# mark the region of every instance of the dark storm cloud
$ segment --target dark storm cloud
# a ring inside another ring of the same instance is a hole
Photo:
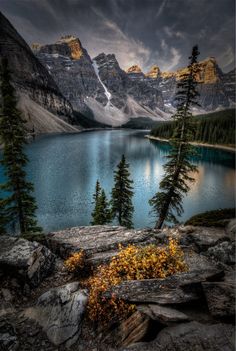
[[[56,41],[61,35],[72,34],[78,36],[89,53],[93,57],[101,52],[116,54],[122,68],[126,68],[135,63],[139,64],[145,71],[153,64],[159,65],[162,70],[172,70],[186,65],[188,56],[192,46],[198,42],[202,59],[208,56],[215,56],[223,70],[227,71],[234,67],[234,0],[216,0],[212,1],[206,0],[0,0],[0,8],[28,43],[36,42],[43,43],[50,43]]]

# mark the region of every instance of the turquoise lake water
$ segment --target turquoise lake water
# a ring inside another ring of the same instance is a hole
[[[89,225],[91,219],[90,215],[93,207],[91,203],[96,181],[99,179],[109,198],[113,182],[113,172],[123,153],[124,153],[130,165],[130,171],[134,181],[135,195],[133,200],[135,209],[134,218],[134,224],[136,228],[153,226],[155,219],[149,213],[151,209],[148,202],[158,189],[158,185],[163,174],[163,165],[170,148],[167,143],[150,141],[143,136],[148,132],[131,130],[107,130],[73,134],[57,135],[41,137],[27,146],[27,153],[30,161],[27,170],[29,179],[35,184],[35,195],[38,206],[37,214],[39,223],[46,231],[57,230],[72,226]],[[192,186],[184,201],[184,213],[180,220],[184,221],[193,215],[208,210],[230,207],[234,207],[235,171],[234,158],[236,154],[215,149],[198,147],[198,156],[193,160],[198,166],[199,172],[195,175],[196,181]],[[1,168],[0,182],[3,178],[3,171]]]

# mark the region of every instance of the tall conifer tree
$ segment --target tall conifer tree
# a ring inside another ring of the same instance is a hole
[[[124,155],[122,155],[121,162],[117,165],[117,169],[114,173],[114,186],[112,190],[111,209],[113,219],[117,219],[119,224],[126,227],[131,228],[133,227],[132,219],[134,208],[132,202],[133,192],[133,188],[132,186],[133,182],[130,178],[129,168],[129,164],[127,163]]]
[[[32,194],[33,190],[33,184],[27,181],[25,168],[28,161],[24,151],[24,147],[27,142],[26,139],[27,135],[25,125],[20,112],[17,108],[17,100],[15,96],[15,90],[11,83],[11,76],[7,60],[3,58],[1,65],[0,78],[1,84],[0,88],[1,92],[1,104],[0,127],[0,138],[3,145],[3,156],[1,163],[4,168],[6,177],[6,183],[0,185],[0,190],[7,195],[1,203],[1,212],[3,224],[12,225],[19,228],[21,234],[32,232],[40,231],[41,229],[37,224],[35,212],[37,207],[36,206],[35,200]]]
[[[95,192],[93,196],[94,201],[95,205],[98,199],[101,194],[101,189],[102,191],[101,186],[99,180],[97,180],[96,183]]]
[[[162,226],[165,220],[176,222],[176,213],[179,217],[183,212],[182,201],[184,196],[189,190],[189,183],[195,181],[190,175],[191,172],[196,171],[196,167],[191,163],[190,159],[193,154],[193,148],[188,142],[191,137],[192,129],[192,119],[191,106],[198,105],[197,100],[198,94],[196,90],[196,76],[198,72],[197,58],[199,54],[197,45],[192,48],[192,54],[189,58],[190,62],[189,63],[187,72],[183,75],[178,83],[176,96],[177,108],[176,114],[172,117],[176,122],[176,126],[171,141],[171,151],[168,157],[168,161],[164,166],[165,173],[160,185],[160,190],[150,201],[154,211],[158,219],[156,223],[156,228],[160,229]]]
[[[111,220],[109,205],[108,201],[107,200],[105,192],[101,187],[99,181],[97,181],[96,184],[95,192],[93,196],[94,200],[94,209],[92,213],[92,219],[91,224],[94,225],[101,225],[109,223]]]

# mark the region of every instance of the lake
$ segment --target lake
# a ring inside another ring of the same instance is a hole
[[[35,195],[38,206],[37,214],[39,223],[46,231],[57,230],[72,226],[89,225],[91,220],[92,203],[92,196],[94,192],[96,180],[99,179],[109,198],[113,182],[113,172],[123,153],[130,165],[130,170],[134,183],[135,193],[133,201],[135,209],[134,222],[135,228],[154,226],[154,218],[150,214],[150,208],[148,201],[156,192],[163,173],[163,165],[170,149],[168,143],[150,141],[143,136],[148,132],[133,130],[106,130],[80,133],[76,134],[53,135],[40,137],[27,146],[26,150],[30,161],[27,170],[29,179],[35,184]],[[180,220],[184,221],[195,214],[209,210],[234,207],[235,171],[234,158],[236,154],[216,149],[197,147],[198,156],[194,158],[194,163],[198,165],[199,172],[195,174],[196,182],[191,186],[191,190],[184,199],[184,213]],[[1,169],[0,182],[4,178]]]

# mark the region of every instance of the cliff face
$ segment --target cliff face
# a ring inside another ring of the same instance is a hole
[[[59,116],[66,121],[70,122],[73,120],[71,104],[65,99],[52,77],[45,68],[34,55],[29,47],[23,39],[17,32],[7,19],[0,13],[0,30],[1,34],[0,39],[0,57],[8,58],[9,66],[12,72],[12,81],[19,93],[27,95],[28,99],[37,103],[45,109]]]
[[[156,108],[164,109],[162,96],[160,92],[156,89],[154,89],[144,82],[130,78],[130,74],[128,74],[121,69],[114,55],[110,55],[100,54],[94,59],[98,66],[99,71],[99,75],[101,79],[105,84],[112,95],[112,101],[116,107],[121,108],[121,107],[128,108],[127,103],[129,96],[138,103],[138,104],[144,108],[148,108],[152,110],[154,115]],[[136,65],[136,71],[133,69],[132,74],[144,75]]]
[[[197,88],[200,94],[199,101],[201,108],[201,110],[212,111],[218,108],[227,108],[233,106],[235,102],[235,70],[225,74],[220,69],[214,57],[209,58],[199,62],[199,72],[196,77],[198,84]],[[162,93],[164,101],[165,108],[171,112],[174,106],[174,101],[176,90],[176,85],[183,75],[184,74],[188,73],[188,68],[183,68],[173,72],[161,72],[158,66],[153,66],[148,73],[142,76],[135,69],[135,77],[133,72],[135,65],[126,70],[130,78],[130,79],[144,81],[154,88],[158,89]]]
[[[75,110],[89,114],[91,113],[85,102],[87,96],[88,97],[96,98],[101,102],[105,102],[104,90],[98,80],[93,67],[91,59],[86,50],[83,48],[79,39],[72,36],[66,36],[68,37],[63,37],[54,44],[47,45],[39,47],[40,48],[34,52],[44,66],[46,67],[56,82],[64,96],[69,100]]]

